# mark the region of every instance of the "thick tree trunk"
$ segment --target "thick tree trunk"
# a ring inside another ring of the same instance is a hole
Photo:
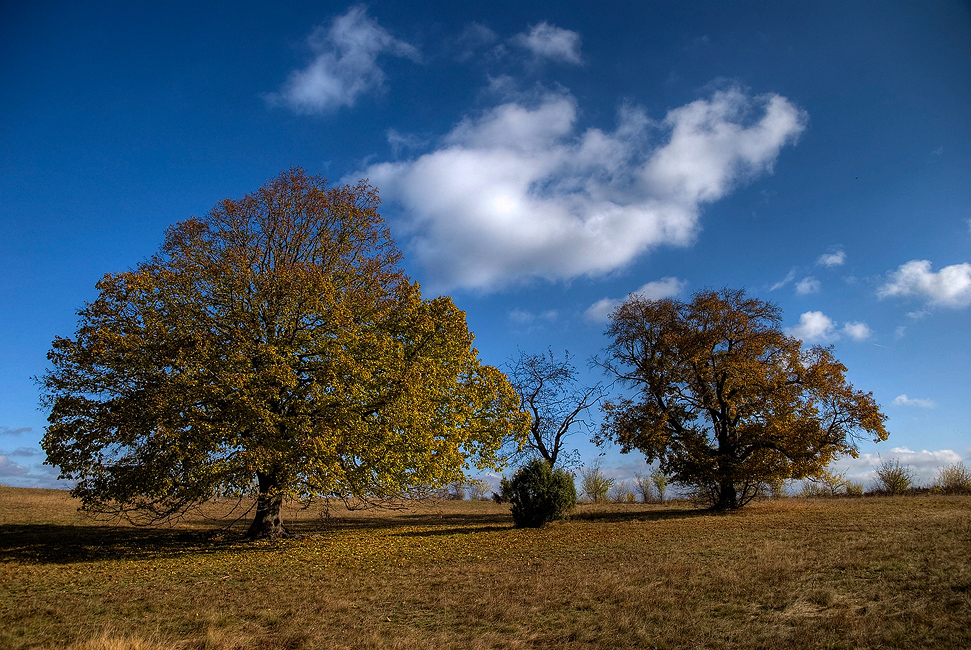
[[[275,477],[257,472],[259,492],[255,517],[248,530],[247,537],[252,540],[259,539],[275,538],[288,535],[288,530],[283,526],[281,513],[283,501],[283,494],[276,493],[277,483]]]
[[[717,501],[713,505],[714,510],[731,510],[739,508],[738,497],[736,488],[734,482],[726,480],[721,482],[718,487]]]

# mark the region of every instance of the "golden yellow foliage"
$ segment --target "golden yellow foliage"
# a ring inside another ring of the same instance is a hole
[[[53,367],[42,379],[50,424],[43,442],[49,461],[77,484],[74,492],[88,509],[150,512],[152,518],[164,518],[214,496],[259,492],[260,499],[251,535],[281,534],[280,505],[285,497],[325,496],[380,501],[432,490],[463,478],[465,466],[496,466],[504,438],[522,436],[529,420],[519,412],[517,396],[502,373],[479,362],[464,315],[447,296],[427,301],[399,267],[400,255],[378,213],[378,191],[363,182],[354,187],[327,187],[325,181],[295,168],[242,199],[221,201],[205,218],[193,218],[170,227],[160,252],[131,271],[103,277],[97,299],[80,310],[80,324],[74,338],[57,338],[48,357]]]

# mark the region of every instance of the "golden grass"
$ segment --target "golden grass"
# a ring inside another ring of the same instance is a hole
[[[62,492],[0,488],[0,647],[105,650],[128,648],[474,648],[958,648],[971,646],[971,496],[766,501],[729,515],[715,515],[674,505],[584,505],[571,520],[538,530],[513,529],[507,507],[488,502],[426,504],[405,512],[350,512],[334,509],[326,519],[319,508],[290,511],[299,539],[246,543],[199,517],[171,529],[141,529],[95,522],[76,513],[76,505]]]

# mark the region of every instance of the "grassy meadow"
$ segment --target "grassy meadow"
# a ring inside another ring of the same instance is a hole
[[[65,492],[2,487],[0,497],[0,648],[155,649],[159,648],[437,648],[971,648],[971,496],[945,496],[767,500],[730,514],[713,514],[676,504],[584,505],[567,521],[536,530],[513,529],[508,507],[488,502],[441,502],[403,511],[289,510],[290,527],[300,538],[250,544],[239,539],[245,520],[230,529],[201,515],[171,528],[143,529],[83,517]]]

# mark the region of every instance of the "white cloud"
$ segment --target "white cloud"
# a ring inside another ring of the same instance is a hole
[[[863,341],[871,336],[871,329],[864,322],[847,322],[843,324],[842,328],[838,328],[838,323],[820,311],[810,311],[801,314],[798,324],[794,327],[786,329],[787,333],[800,339],[806,343],[828,343],[836,341],[845,336],[856,341]]]
[[[889,274],[888,281],[877,290],[878,297],[918,297],[926,299],[930,305],[953,308],[963,308],[971,305],[971,264],[965,263],[946,266],[936,273],[931,271],[931,262],[927,260],[912,260],[900,266],[896,271]]]
[[[829,267],[841,266],[845,263],[846,255],[843,250],[837,250],[830,253],[826,253],[820,256],[817,261],[817,264]]]
[[[913,398],[908,397],[906,394],[901,394],[894,398],[892,404],[896,406],[913,406],[923,408],[934,408],[935,405],[933,401],[925,399]]]
[[[860,341],[864,340],[870,337],[871,331],[869,327],[863,322],[846,322],[842,329],[842,333],[853,340]]]
[[[27,433],[33,432],[31,427],[21,427],[16,429],[5,426],[0,426],[0,435],[7,435],[16,436]]]
[[[835,330],[836,326],[835,322],[820,311],[811,311],[801,314],[798,325],[787,330],[789,334],[798,338],[807,343],[829,342],[838,337]]]
[[[574,64],[581,64],[580,47],[580,35],[576,32],[564,29],[543,22],[538,25],[532,26],[529,33],[521,33],[513,37],[512,42],[530,51],[537,57]]]
[[[662,123],[652,123],[639,108],[623,108],[613,133],[594,128],[578,133],[576,101],[566,92],[546,94],[536,102],[512,101],[497,106],[477,117],[464,119],[443,139],[439,148],[412,161],[375,164],[356,177],[366,176],[389,198],[403,206],[412,250],[427,269],[436,289],[466,288],[495,289],[532,278],[558,279],[600,275],[621,268],[649,249],[661,245],[688,245],[695,239],[701,206],[724,196],[736,186],[770,170],[783,146],[794,141],[805,126],[806,114],[779,95],[748,96],[734,88],[670,111]]]
[[[415,47],[395,38],[368,16],[365,7],[358,5],[350,8],[345,14],[334,19],[329,27],[318,26],[308,38],[307,42],[315,58],[306,68],[292,71],[278,93],[267,94],[266,98],[272,104],[282,104],[301,114],[321,113],[344,106],[352,106],[360,95],[382,87],[385,75],[377,63],[378,56],[384,54],[418,60],[420,55]]]
[[[805,295],[818,293],[821,287],[820,283],[814,276],[809,276],[804,278],[795,285],[796,293],[800,295]]]
[[[885,461],[899,462],[900,466],[911,469],[919,485],[929,485],[936,477],[938,469],[944,466],[962,462],[962,456],[950,449],[914,451],[906,447],[895,447],[884,453],[861,453],[858,458],[845,457],[834,463],[833,468],[839,472],[846,471],[849,479],[866,483],[876,478],[875,469]]]
[[[622,299],[603,298],[592,305],[584,312],[584,317],[588,320],[601,323],[607,321],[613,310],[628,298],[636,296],[649,300],[656,300],[678,295],[685,287],[688,282],[674,277],[665,277],[660,280],[647,283]]]

